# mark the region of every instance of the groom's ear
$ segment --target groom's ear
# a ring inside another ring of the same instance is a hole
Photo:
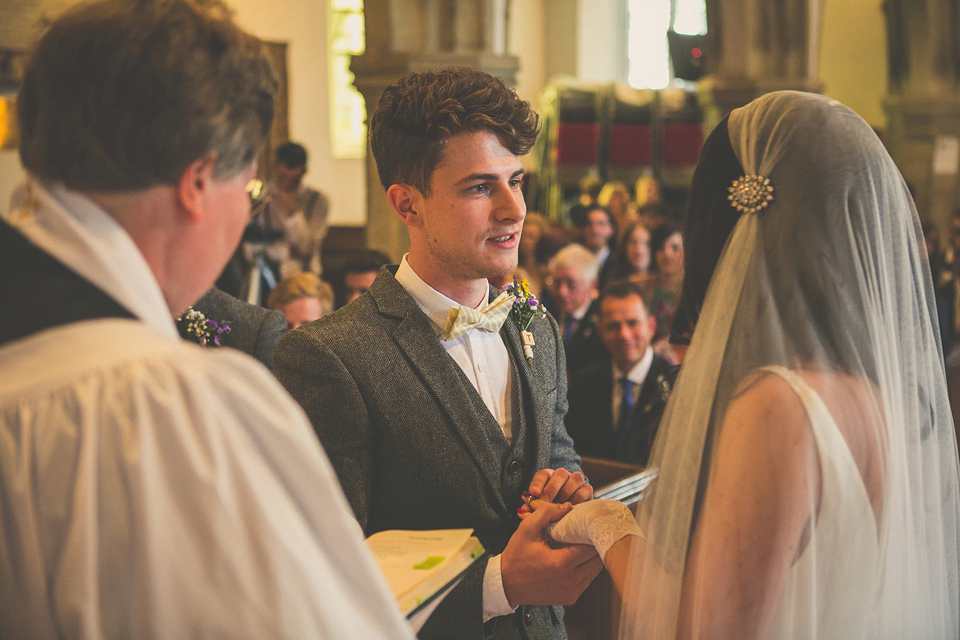
[[[417,188],[410,185],[404,184],[393,184],[387,190],[386,194],[391,206],[405,224],[412,227],[420,226],[422,219],[417,210],[424,199]]]

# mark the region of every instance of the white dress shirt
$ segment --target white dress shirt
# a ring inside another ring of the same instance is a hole
[[[499,333],[473,329],[456,339],[441,342],[443,347],[467,376],[500,426],[508,443],[512,440],[513,426],[518,418],[517,412],[518,402],[516,397],[517,391],[508,351]],[[439,335],[445,327],[450,309],[460,304],[430,287],[410,266],[405,255],[396,273],[396,279],[415,300],[434,326],[435,332]],[[485,571],[483,585],[483,601],[484,621],[500,615],[512,613],[515,609],[509,605],[504,592],[500,567],[500,555],[490,557]],[[485,296],[475,308],[483,306],[488,301]]]
[[[0,626],[0,637],[167,638],[204,637],[255,638],[413,638],[363,541],[362,534],[305,414],[261,363],[233,349],[205,349],[180,340],[158,284],[133,241],[111,217],[78,193],[34,183],[16,196],[8,221],[46,251],[111,295],[135,315],[137,319],[100,319],[56,327],[0,347]]]
[[[613,421],[612,426],[615,431],[624,397],[624,385],[619,382],[624,376],[633,383],[631,393],[634,406],[639,396],[640,391],[652,365],[653,355],[652,347],[648,346],[644,354],[630,370],[626,375],[617,367],[615,363],[612,363],[614,384],[612,398],[612,411]]]

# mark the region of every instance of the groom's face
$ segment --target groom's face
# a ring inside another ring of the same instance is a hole
[[[517,156],[504,147],[496,135],[486,131],[456,134],[447,141],[443,157],[431,176],[429,197],[418,193],[414,207],[421,218],[419,230],[428,268],[447,278],[470,281],[506,275],[515,271],[521,230],[526,208],[520,186],[524,171]]]

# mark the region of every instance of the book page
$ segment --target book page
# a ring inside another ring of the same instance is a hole
[[[451,529],[422,531],[394,530],[379,532],[369,537],[367,543],[395,596],[399,597],[424,580],[431,569],[437,567],[450,558],[458,555],[468,543],[472,534],[472,529]]]

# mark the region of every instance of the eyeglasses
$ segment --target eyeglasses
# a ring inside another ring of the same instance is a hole
[[[270,200],[270,196],[266,187],[262,180],[256,179],[252,179],[247,184],[245,189],[250,201],[250,217],[253,218],[263,211]]]
[[[555,278],[551,276],[545,277],[544,284],[551,289],[559,289],[560,287],[565,285],[570,290],[578,290],[583,286],[583,282],[572,278]]]

